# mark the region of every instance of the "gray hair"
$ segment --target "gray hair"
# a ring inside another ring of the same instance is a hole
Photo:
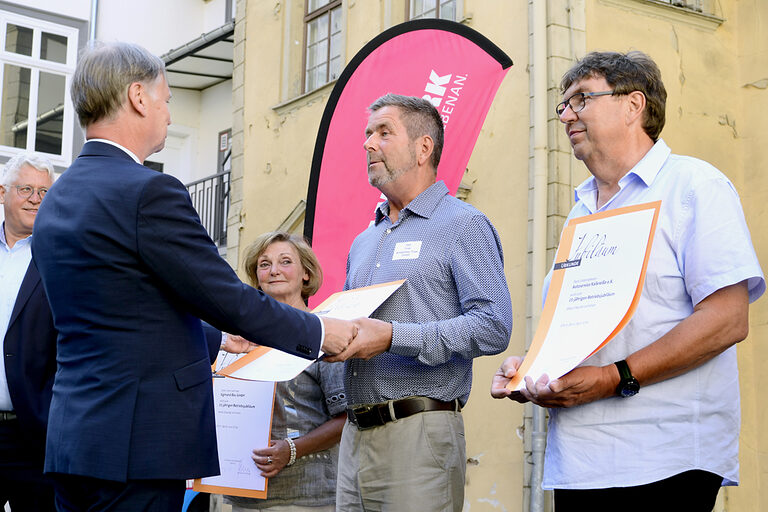
[[[17,178],[22,167],[28,165],[41,172],[47,172],[52,182],[55,180],[55,174],[54,167],[50,161],[45,157],[32,153],[22,153],[13,157],[7,161],[3,169],[2,176],[0,179],[0,185],[6,187],[12,185]]]
[[[406,96],[389,93],[378,99],[368,107],[369,111],[374,112],[386,106],[391,106],[399,108],[402,114],[402,120],[411,141],[423,135],[429,135],[433,141],[432,163],[435,173],[441,157],[444,141],[444,126],[439,113],[432,103],[424,99],[413,96]]]
[[[86,127],[102,119],[108,119],[117,113],[126,100],[126,93],[130,84],[137,82],[148,83],[165,74],[165,66],[162,60],[139,45],[121,42],[107,43],[95,42],[83,51],[72,78],[71,95],[81,126]]]

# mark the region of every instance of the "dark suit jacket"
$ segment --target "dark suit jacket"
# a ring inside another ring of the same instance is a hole
[[[12,402],[30,451],[42,452],[45,445],[45,436],[53,382],[56,369],[56,344],[57,334],[54,328],[52,317],[36,265],[33,260],[29,266],[21,284],[4,339],[4,364]]]
[[[217,328],[302,357],[313,357],[320,348],[321,328],[319,318],[277,302],[242,282],[220,256],[196,214],[185,187],[176,179],[141,166],[120,149],[101,142],[87,142],[77,160],[51,187],[37,214],[32,247],[59,334],[58,363],[49,420],[45,471],[124,481],[128,479],[184,479],[218,474],[210,366],[221,340],[205,336],[200,318]]]

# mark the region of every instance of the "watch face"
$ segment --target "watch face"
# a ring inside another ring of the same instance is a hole
[[[623,383],[620,390],[620,395],[625,398],[635,396],[639,391],[639,383],[633,378]]]

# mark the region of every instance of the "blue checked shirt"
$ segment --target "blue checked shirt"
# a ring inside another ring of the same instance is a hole
[[[371,316],[393,324],[393,338],[390,350],[367,361],[357,359],[346,361],[345,386],[349,405],[370,404],[410,396],[425,396],[444,401],[459,398],[463,406],[468,399],[471,386],[473,357],[502,353],[508,345],[512,324],[511,300],[504,274],[502,248],[496,231],[487,218],[475,208],[449,195],[447,187],[441,180],[426,189],[401,211],[397,222],[393,224],[388,216],[389,206],[387,201],[378,207],[374,223],[356,238],[349,252],[345,290],[407,278],[406,283]]]

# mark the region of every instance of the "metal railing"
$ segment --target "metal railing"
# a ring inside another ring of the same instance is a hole
[[[202,224],[218,247],[226,246],[227,232],[227,219],[229,207],[230,189],[230,171],[225,171],[190,183],[186,186],[193,204],[198,213]]]

